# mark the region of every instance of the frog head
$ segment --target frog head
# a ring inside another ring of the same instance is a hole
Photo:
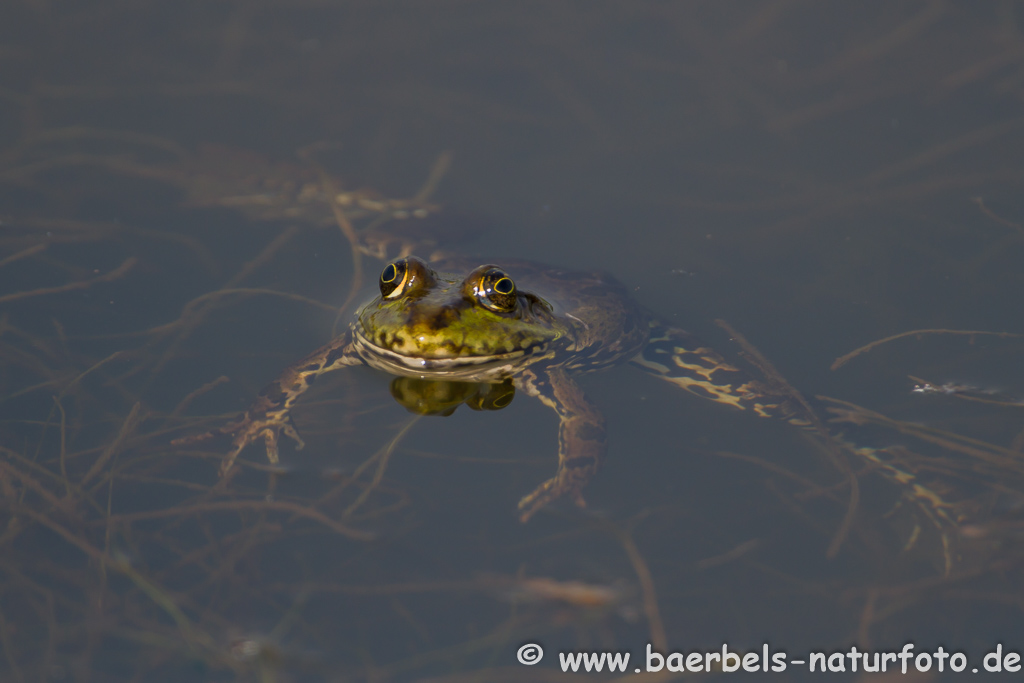
[[[440,274],[414,255],[388,263],[382,271],[379,280],[380,295],[361,310],[354,328],[357,340],[371,353],[387,357],[409,368],[443,368],[516,358],[536,353],[564,334],[549,303],[534,294],[519,289],[510,275],[495,265],[481,265],[464,276]]]

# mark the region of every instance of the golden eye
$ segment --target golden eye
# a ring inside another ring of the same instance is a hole
[[[496,312],[510,312],[516,309],[517,301],[517,296],[514,282],[503,272],[496,268],[491,268],[481,275],[477,289],[478,300],[487,308]]]
[[[437,286],[437,276],[427,263],[417,257],[411,256],[389,263],[382,271],[379,280],[379,286],[382,298],[389,299],[411,296],[418,292],[423,292]]]
[[[514,284],[510,278],[506,277],[502,277],[492,285],[494,291],[505,295],[513,293],[515,289]]]
[[[399,261],[387,265],[381,273],[379,284],[380,291],[383,298],[393,298],[401,294],[407,279],[408,269],[405,261]]]

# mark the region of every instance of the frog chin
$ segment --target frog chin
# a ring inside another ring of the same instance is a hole
[[[446,378],[470,381],[495,382],[512,376],[522,368],[545,357],[546,343],[506,353],[433,357],[415,354],[410,355],[377,345],[356,329],[354,343],[357,353],[367,365],[393,374],[423,378]]]

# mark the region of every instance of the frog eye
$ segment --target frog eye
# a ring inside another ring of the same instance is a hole
[[[493,286],[494,291],[505,295],[513,293],[515,289],[514,284],[511,279],[506,276],[501,278],[494,283]]]
[[[419,291],[427,290],[437,285],[436,275],[426,262],[414,256],[407,257],[390,263],[383,269],[379,281],[379,288],[384,299],[393,299]]]
[[[517,302],[516,288],[513,280],[498,268],[491,267],[481,274],[474,292],[480,302],[490,310],[498,312],[511,312],[516,308]]]
[[[393,298],[399,296],[402,292],[408,279],[408,268],[405,260],[389,263],[383,270],[380,277],[379,286],[381,294],[383,298]]]

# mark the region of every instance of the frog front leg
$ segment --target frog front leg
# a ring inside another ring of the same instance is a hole
[[[346,332],[284,371],[279,378],[262,390],[250,406],[241,420],[221,428],[220,432],[233,435],[233,448],[224,458],[220,470],[221,477],[230,470],[235,460],[244,447],[262,437],[265,442],[268,460],[275,465],[278,461],[278,439],[281,432],[293,439],[300,450],[304,445],[293,424],[289,410],[300,395],[308,389],[319,375],[344,367],[363,363],[354,349],[350,332]]]
[[[605,453],[605,429],[603,416],[584,396],[582,391],[563,368],[526,369],[514,381],[516,386],[554,410],[560,416],[558,466],[555,476],[545,482],[519,502],[520,520],[524,523],[543,506],[564,495],[568,495],[580,507],[586,506],[581,491],[597,469]]]

